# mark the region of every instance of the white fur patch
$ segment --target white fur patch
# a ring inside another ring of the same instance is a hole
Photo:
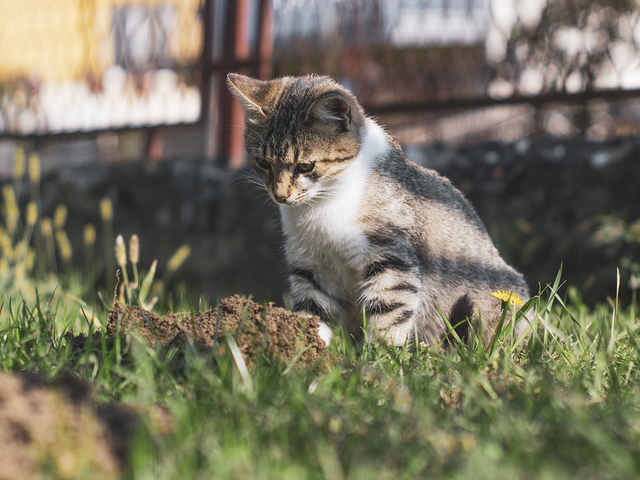
[[[324,322],[320,322],[319,327],[319,331],[318,333],[320,337],[324,342],[327,347],[329,346],[332,338],[332,332],[331,328],[328,324]]]
[[[366,239],[358,223],[359,213],[370,171],[376,160],[385,154],[389,148],[386,137],[381,127],[368,118],[361,149],[357,156],[342,173],[329,181],[330,185],[319,183],[324,192],[307,202],[291,206],[281,205],[280,208],[284,232],[287,238],[287,252],[290,262],[316,269],[340,270],[340,265],[347,265],[359,260],[365,252],[367,247]],[[334,265],[326,265],[327,260],[331,260]]]

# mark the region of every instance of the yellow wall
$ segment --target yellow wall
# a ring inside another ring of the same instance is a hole
[[[114,7],[129,4],[161,5],[168,4],[176,7],[178,27],[171,38],[171,52],[174,57],[185,63],[196,60],[202,47],[202,28],[196,16],[202,0],[0,0],[0,79],[20,75],[32,75],[42,80],[59,81],[83,78],[90,72],[97,75],[114,63],[114,41],[112,27]]]

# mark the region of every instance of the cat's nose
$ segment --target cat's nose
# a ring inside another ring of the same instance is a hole
[[[288,202],[288,196],[273,195],[277,203],[283,204],[287,204]]]

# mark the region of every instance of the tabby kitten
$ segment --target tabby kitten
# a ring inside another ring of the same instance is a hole
[[[328,319],[334,315],[355,338],[362,338],[363,309],[378,331],[390,344],[401,345],[417,331],[419,340],[438,346],[447,335],[447,327],[436,307],[447,315],[459,334],[466,334],[464,319],[477,323],[480,315],[484,338],[489,336],[501,313],[502,302],[489,294],[494,290],[514,291],[526,302],[529,292],[522,276],[501,258],[486,229],[469,202],[448,180],[407,160],[398,144],[365,113],[352,93],[326,76],[285,77],[265,82],[237,74],[229,74],[228,87],[243,105],[246,116],[246,147],[250,161],[272,199],[279,204],[286,244],[285,248],[294,311],[320,316],[321,334],[327,345],[332,337]],[[518,335],[525,329],[525,321],[515,327]]]

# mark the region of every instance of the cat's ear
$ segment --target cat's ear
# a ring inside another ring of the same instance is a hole
[[[317,120],[327,123],[339,122],[347,130],[352,122],[352,111],[351,106],[347,99],[342,95],[338,93],[330,93],[323,96],[314,102],[306,113],[305,122],[310,122]]]
[[[249,118],[260,118],[265,116],[262,104],[270,91],[271,87],[269,82],[234,73],[230,73],[227,77],[227,84],[230,91],[240,102]]]

